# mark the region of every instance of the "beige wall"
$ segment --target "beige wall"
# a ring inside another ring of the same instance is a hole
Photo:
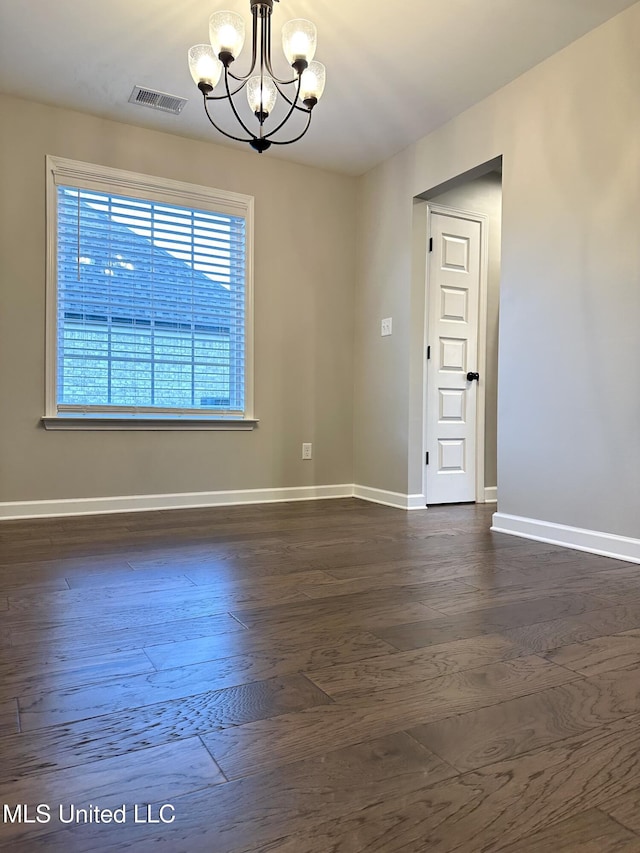
[[[73,112],[0,96],[0,501],[10,501],[154,494],[346,483],[353,482],[352,388],[354,246],[357,180],[245,152],[103,120]],[[252,432],[47,432],[39,424],[44,405],[45,155],[50,154],[254,195],[255,201],[255,409],[261,425]],[[314,460],[301,462],[301,442],[313,441]]]
[[[498,493],[501,512],[637,538],[640,513],[640,400],[635,373],[640,360],[640,165],[638,142],[640,135],[640,3],[636,5],[366,175],[360,188],[359,268],[356,294],[355,409],[355,481],[363,485],[414,494],[421,490],[421,435],[416,426],[422,409],[423,375],[420,324],[412,320],[422,297],[412,265],[414,197],[499,156],[503,156],[503,205],[498,424]],[[394,317],[393,347],[379,336],[379,316]]]
[[[499,300],[501,249],[501,221],[502,197],[501,176],[494,171],[475,179],[435,195],[428,194],[428,200],[434,204],[482,214],[487,217],[488,246],[487,267],[486,367],[483,379],[485,391],[485,473],[484,482],[485,488],[497,486],[497,399]]]

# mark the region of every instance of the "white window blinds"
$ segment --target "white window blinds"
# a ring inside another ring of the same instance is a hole
[[[59,413],[85,412],[180,413],[243,416],[245,411],[245,296],[246,238],[244,217],[58,184],[57,191],[57,409]]]

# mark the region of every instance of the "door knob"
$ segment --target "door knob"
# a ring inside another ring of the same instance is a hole
[[[468,382],[469,381],[478,381],[479,379],[479,373],[477,372],[468,372],[466,377]]]

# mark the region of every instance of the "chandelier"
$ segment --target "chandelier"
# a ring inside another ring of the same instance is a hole
[[[260,154],[272,145],[284,145],[296,142],[305,135],[310,125],[312,112],[323,92],[325,83],[325,66],[313,60],[316,48],[317,34],[314,24],[304,19],[293,19],[282,27],[282,45],[285,56],[295,75],[289,79],[282,79],[273,72],[271,50],[271,18],[274,0],[250,0],[252,19],[252,55],[250,67],[246,75],[236,74],[230,69],[242,50],[245,39],[245,22],[240,14],[230,11],[219,11],[212,14],[209,21],[210,44],[195,45],[189,49],[189,68],[194,81],[202,93],[205,112],[214,128],[228,138],[247,143]],[[213,115],[214,102],[226,101],[239,127],[235,134],[223,129]],[[257,121],[254,132],[243,118],[236,97],[244,88],[249,106]],[[284,139],[279,133],[299,112],[304,116],[291,137]],[[280,98],[284,104],[284,116],[272,129],[267,122]],[[220,93],[214,94],[221,80]],[[245,135],[235,135],[242,131]]]

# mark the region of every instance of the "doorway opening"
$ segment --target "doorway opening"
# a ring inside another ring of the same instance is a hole
[[[424,328],[426,357],[423,426],[424,457],[423,492],[427,505],[469,502],[497,502],[497,417],[499,317],[502,205],[502,159],[498,158],[422,194],[419,198],[426,203],[425,323]]]

